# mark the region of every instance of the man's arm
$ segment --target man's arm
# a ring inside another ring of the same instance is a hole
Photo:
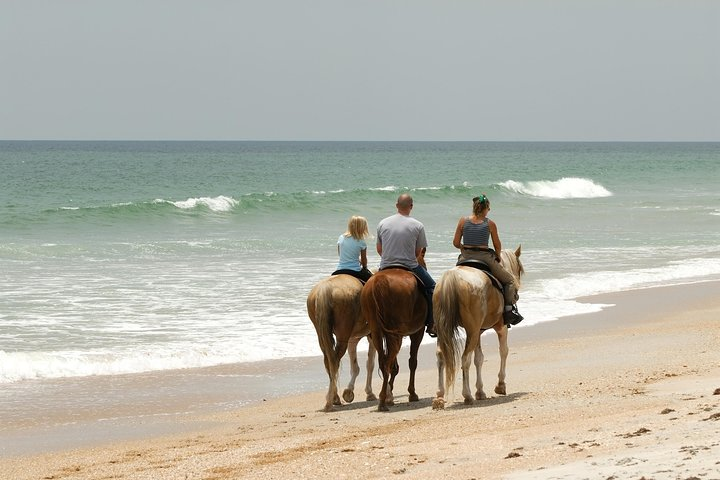
[[[416,258],[418,262],[422,267],[427,269],[425,260],[424,259],[426,251],[426,248],[420,248],[418,254],[418,250],[416,250]]]

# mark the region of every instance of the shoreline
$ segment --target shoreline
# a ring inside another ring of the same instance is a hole
[[[321,355],[194,368],[84,377],[35,380],[29,381],[43,386],[38,391],[30,393],[19,384],[6,385],[4,393],[6,399],[20,393],[21,398],[13,398],[20,408],[5,410],[0,433],[4,438],[9,430],[15,441],[0,443],[0,458],[23,453],[42,453],[41,447],[51,451],[69,447],[82,447],[103,439],[101,435],[91,435],[93,442],[69,436],[62,431],[85,430],[99,428],[107,433],[107,424],[116,426],[107,437],[109,442],[182,431],[191,416],[242,408],[287,395],[326,391],[327,378]],[[583,334],[605,328],[616,328],[635,315],[650,315],[657,310],[658,302],[671,311],[681,311],[683,307],[674,300],[674,295],[653,295],[666,289],[683,289],[683,296],[691,303],[707,297],[714,283],[720,288],[720,280],[652,287],[580,297],[579,302],[610,305],[599,311],[575,315],[510,330],[510,345],[562,337],[567,334]],[[418,372],[435,368],[434,343],[425,338],[418,357]],[[356,382],[356,397],[363,397],[366,351],[358,351],[358,357],[361,373]],[[339,386],[344,386],[349,379],[349,363],[345,355],[340,371]],[[650,293],[656,303],[649,313],[643,312],[645,297]],[[483,348],[492,348],[496,343],[492,335],[483,335]],[[44,442],[39,443],[33,439],[32,429],[42,430]],[[27,428],[29,449],[22,448],[22,433]],[[116,397],[122,400],[117,402],[97,400],[100,392],[104,398]],[[372,382],[376,394],[382,379],[376,375]],[[407,357],[408,346],[403,346],[400,357],[402,370],[402,358]],[[46,396],[53,400],[52,405],[38,396]],[[133,428],[141,430],[136,436],[132,432]],[[42,413],[38,420],[38,407]]]
[[[96,465],[95,456],[107,458],[146,447],[160,453],[203,437],[197,444],[225,442],[223,452],[199,467],[203,472],[237,463],[247,448],[270,455],[265,439],[281,443],[272,448],[285,453],[282,459],[232,470],[265,475],[272,479],[283,470],[302,473],[291,452],[301,449],[311,451],[332,463],[332,453],[347,448],[362,452],[362,437],[379,428],[396,443],[392,451],[399,456],[405,442],[416,444],[426,438],[406,430],[405,423],[416,424],[439,443],[427,452],[418,446],[424,460],[402,468],[414,478],[423,478],[431,464],[440,469],[448,464],[432,458],[442,454],[453,458],[455,450],[446,446],[440,432],[451,427],[461,434],[453,442],[463,445],[491,425],[504,432],[503,437],[504,455],[518,454],[517,466],[529,468],[542,459],[539,454],[553,438],[569,434],[549,432],[563,424],[578,432],[600,417],[623,423],[611,406],[620,403],[631,410],[624,415],[636,418],[652,397],[690,396],[693,400],[673,400],[682,404],[704,402],[708,418],[720,411],[720,397],[712,397],[712,388],[720,388],[719,320],[720,302],[717,281],[610,293],[591,297],[593,303],[615,304],[604,310],[511,330],[507,397],[491,394],[497,363],[497,340],[491,332],[481,338],[487,366],[482,373],[489,399],[471,406],[461,405],[459,381],[455,386],[454,402],[443,412],[430,409],[436,382],[434,344],[422,345],[419,357],[417,385],[420,403],[407,404],[407,349],[401,353],[401,371],[395,387],[396,404],[387,415],[375,412],[376,402],[363,402],[364,366],[356,384],[356,401],[329,414],[321,412],[327,381],[320,356],[270,362],[266,365],[231,365],[194,371],[160,372],[145,376],[132,375],[105,383],[126,395],[129,388],[144,404],[116,405],[113,415],[85,410],[73,413],[76,422],[49,428],[39,423],[2,431],[4,449],[0,449],[0,471],[18,472],[16,478],[36,478],[25,472],[29,464],[43,458],[39,472],[52,472],[70,464],[84,465],[82,473],[68,478],[100,478],[90,465]],[[583,453],[591,448],[559,447],[560,439],[545,457],[559,449],[566,452],[549,465],[585,460]],[[336,429],[342,424],[356,440],[353,447],[320,448],[318,437],[348,443],[348,437]],[[272,396],[243,403],[241,392],[249,399],[264,387],[265,377],[275,381]],[[176,461],[147,477],[132,475],[124,478],[173,478],[169,472],[184,465]],[[464,474],[477,459],[470,448],[465,461],[455,460],[453,471]],[[535,446],[519,450],[509,449],[510,433],[516,442],[537,437]],[[491,476],[510,473],[502,456],[493,462]],[[74,393],[90,395],[95,378]],[[349,370],[344,360],[339,385],[346,384]],[[463,433],[465,423],[480,424],[474,432]],[[595,424],[595,438],[610,428]],[[687,356],[688,345],[705,347]],[[381,380],[375,375],[372,386],[377,394]],[[608,448],[611,439],[592,441]],[[481,414],[484,409],[492,411],[498,419]],[[565,417],[578,416],[574,428]],[[73,406],[72,398],[65,398],[67,409]],[[551,388],[559,389],[558,398],[553,398]],[[209,478],[238,478],[229,474]],[[56,440],[54,446],[47,445],[47,438]],[[539,478],[538,470],[526,478]],[[231,438],[237,440],[235,446],[226,443]],[[195,391],[193,398],[187,398],[188,391]],[[708,451],[718,451],[717,442]],[[169,405],[178,411],[168,413]]]

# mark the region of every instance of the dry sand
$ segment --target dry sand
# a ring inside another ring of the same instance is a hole
[[[376,412],[376,402],[366,402],[361,388],[356,390],[356,402],[323,414],[324,391],[265,401],[229,412],[209,414],[191,419],[196,431],[109,444],[97,441],[95,447],[0,459],[0,479],[126,479],[354,478],[550,479],[720,479],[720,282],[642,290],[598,297],[592,301],[617,305],[605,311],[535,326],[511,329],[506,397],[492,393],[498,369],[497,342],[493,332],[482,335],[486,359],[483,374],[488,399],[468,406],[461,404],[459,379],[454,392],[454,402],[444,410],[431,409],[437,381],[432,348],[423,348],[417,388],[421,401],[407,403],[406,349],[394,394],[396,403],[387,414]],[[345,366],[341,384],[348,374]]]

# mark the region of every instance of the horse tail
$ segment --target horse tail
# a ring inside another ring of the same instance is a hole
[[[381,346],[382,348],[377,351],[379,358],[384,360],[388,354],[387,338],[384,332],[386,329],[384,313],[382,306],[385,301],[385,295],[389,290],[390,286],[387,278],[378,276],[372,291],[372,305],[374,316],[379,327],[378,331],[381,333]],[[379,367],[383,364],[381,360],[378,365]]]
[[[458,271],[453,268],[444,273],[436,287],[433,302],[433,313],[437,338],[437,346],[445,367],[445,381],[446,391],[454,384],[456,372],[461,352],[461,346],[459,330],[460,320],[459,297],[458,293],[459,283]]]
[[[333,332],[333,325],[334,321],[333,312],[333,298],[332,300],[333,286],[328,282],[321,284],[316,293],[315,300],[315,322],[319,345],[325,357],[325,365],[327,372],[334,384],[337,380],[339,369],[339,361],[335,352],[336,341]]]
[[[390,349],[386,319],[385,305],[394,301],[391,295],[391,287],[389,279],[385,276],[380,275],[376,275],[371,278],[372,284],[370,289],[366,286],[363,290],[365,299],[361,306],[366,319],[372,318],[376,322],[377,328],[371,332],[372,339],[378,356],[378,371],[383,376],[383,367],[386,367]]]

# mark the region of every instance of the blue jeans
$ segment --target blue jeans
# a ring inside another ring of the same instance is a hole
[[[425,287],[426,294],[430,297],[432,297],[436,283],[429,273],[425,268],[419,265],[411,270],[421,279]]]
[[[426,319],[426,325],[431,325],[433,322],[433,310],[432,299],[434,290],[436,283],[429,273],[425,268],[419,265],[411,270],[417,275],[423,283],[425,287],[425,291],[428,304],[428,313]]]

